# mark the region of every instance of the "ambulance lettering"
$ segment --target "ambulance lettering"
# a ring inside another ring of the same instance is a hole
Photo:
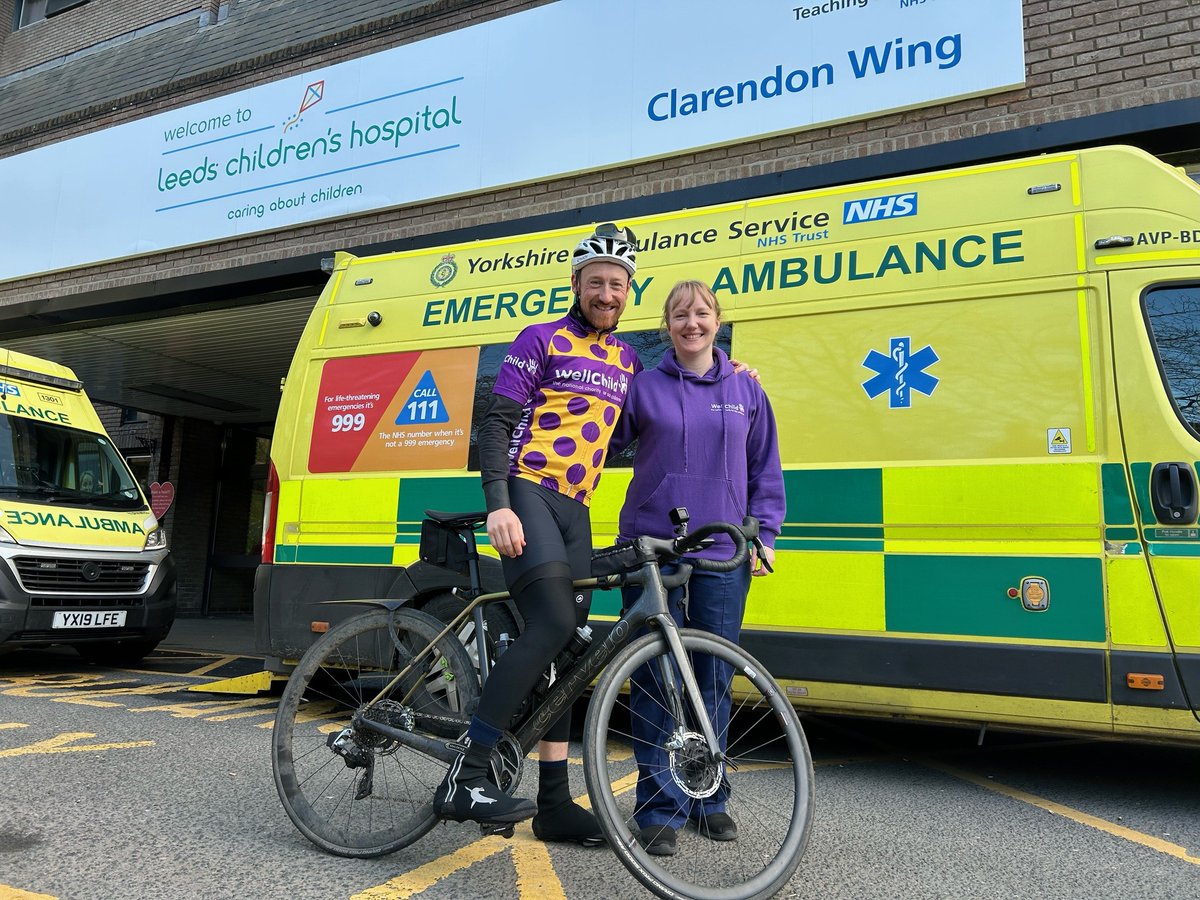
[[[63,513],[47,512],[37,512],[26,510],[5,510],[4,516],[7,523],[13,525],[21,525],[103,531],[126,534],[141,535],[146,534],[141,526],[134,522],[98,516],[77,515],[73,518]]]
[[[1200,228],[1191,230],[1182,230],[1178,233],[1167,230],[1144,232],[1139,233],[1134,244],[1140,246],[1160,246],[1175,242],[1182,244],[1200,244]]]
[[[71,421],[68,413],[64,411],[45,409],[20,402],[10,403],[8,399],[11,395],[0,391],[0,412],[27,418],[36,419],[70,425]]]

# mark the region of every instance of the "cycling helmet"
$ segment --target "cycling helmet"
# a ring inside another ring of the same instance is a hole
[[[636,239],[631,228],[618,226],[612,223],[606,223],[597,226],[593,234],[585,238],[577,245],[572,258],[572,274],[577,273],[587,264],[597,261],[605,261],[614,262],[624,267],[632,277],[636,271]]]

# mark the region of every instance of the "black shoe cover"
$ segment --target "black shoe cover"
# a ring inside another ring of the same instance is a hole
[[[571,801],[567,802],[549,809],[539,809],[532,823],[532,829],[535,836],[545,842],[576,843],[586,847],[597,846],[606,842],[595,815]]]
[[[473,821],[481,823],[514,823],[533,817],[537,811],[536,803],[528,799],[509,797],[487,777],[486,761],[488,752],[485,748],[473,748],[468,744],[467,752],[455,760],[434,795],[435,809],[442,818],[458,821]],[[479,756],[484,760],[480,765]]]

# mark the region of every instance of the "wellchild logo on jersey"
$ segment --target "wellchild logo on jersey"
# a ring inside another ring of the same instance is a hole
[[[843,224],[851,224],[917,215],[918,205],[918,196],[916,192],[899,194],[858,200],[846,201],[844,205]]]

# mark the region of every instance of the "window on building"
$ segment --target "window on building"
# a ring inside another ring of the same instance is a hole
[[[17,0],[16,7],[16,28],[21,28],[54,16],[65,11],[88,2],[88,0]]]

